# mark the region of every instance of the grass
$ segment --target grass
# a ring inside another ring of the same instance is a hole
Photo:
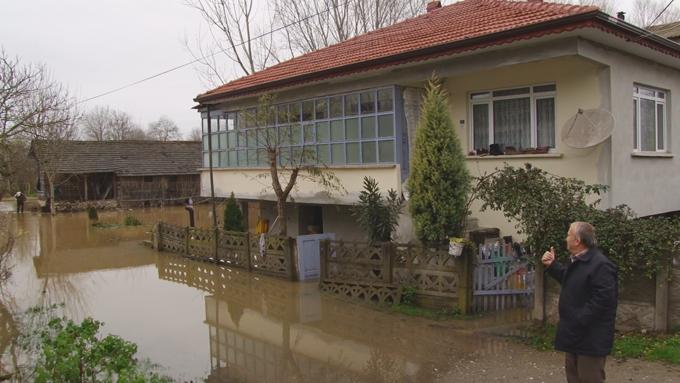
[[[124,225],[127,226],[137,226],[142,225],[142,222],[137,218],[131,215],[129,215],[125,217],[124,221]]]
[[[616,338],[613,352],[615,356],[623,358],[636,358],[657,361],[667,362],[673,364],[680,365],[680,331],[670,335],[644,334],[637,333],[621,334]]]
[[[616,358],[630,358],[666,362],[671,364],[680,365],[680,332],[676,329],[670,334],[617,333],[614,342],[612,353]],[[527,336],[521,339],[524,343],[538,350],[543,351],[553,350],[553,342],[555,335],[556,327],[552,325],[538,326],[529,327]]]
[[[409,304],[400,303],[398,304],[388,306],[389,311],[409,316],[422,317],[429,319],[435,320],[460,319],[463,317],[458,309],[442,309],[436,310],[419,307]]]
[[[92,224],[92,227],[100,229],[110,229],[117,228],[121,226],[120,224],[112,223],[111,223],[96,222]]]

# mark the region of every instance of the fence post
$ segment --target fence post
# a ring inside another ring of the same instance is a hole
[[[320,282],[323,282],[328,277],[327,272],[327,267],[328,255],[330,247],[330,239],[325,239],[320,241]]]
[[[393,257],[394,249],[391,242],[386,242],[381,244],[381,249],[383,256],[383,281],[389,284],[393,284]]]
[[[532,315],[534,320],[544,323],[546,319],[545,292],[545,277],[544,266],[540,260],[537,260],[534,271],[534,294],[533,311]]]
[[[286,248],[288,265],[289,265],[288,274],[289,280],[294,281],[296,280],[297,257],[296,246],[296,240],[291,237],[287,237],[287,244]]]
[[[188,257],[189,256],[191,255],[189,251],[190,235],[190,229],[191,228],[187,227],[185,229],[185,253]]]
[[[162,223],[158,221],[154,226],[152,233],[153,233],[152,238],[152,247],[157,251],[161,251],[161,227]]]
[[[219,228],[215,227],[217,228],[214,228],[214,259],[215,261],[219,261],[219,256],[218,252],[219,244]]]
[[[252,263],[250,251],[251,246],[250,245],[251,236],[249,232],[245,232],[245,255],[247,262],[247,268],[249,272],[252,272]]]
[[[458,307],[462,314],[470,314],[472,311],[473,287],[473,273],[474,269],[472,252],[469,246],[465,246],[463,253],[457,260],[458,276]]]
[[[656,294],[654,316],[654,330],[661,332],[669,332],[669,311],[670,283],[669,283],[672,264],[670,262],[663,266],[656,276]]]

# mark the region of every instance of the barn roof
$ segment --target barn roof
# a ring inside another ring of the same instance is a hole
[[[32,147],[33,156],[40,155],[51,155],[58,158],[57,172],[61,174],[114,173],[120,176],[178,175],[187,174],[198,174],[201,166],[201,143],[194,141],[72,141],[61,143],[64,147],[57,152],[62,154],[50,154],[50,150],[46,149],[47,141],[33,140]]]

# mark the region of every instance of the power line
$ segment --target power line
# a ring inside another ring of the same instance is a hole
[[[188,66],[209,58],[213,57],[221,53],[226,53],[227,49],[222,49],[207,55],[202,56],[186,63],[173,67],[158,73],[122,86],[102,93],[86,99],[77,102],[78,105],[129,88]],[[342,7],[355,0],[348,0],[333,7],[328,6],[326,9],[310,15],[301,19],[271,30],[234,45],[234,48],[242,46],[260,38],[261,38],[300,23],[322,14],[327,13],[334,9]]]
[[[653,26],[656,21],[666,12],[673,3],[676,0],[671,0],[663,9],[652,21],[647,28]],[[661,29],[660,29],[655,32],[649,31],[648,33],[644,34],[641,36],[631,41],[634,42],[638,42],[654,34],[657,34],[663,30]]]
[[[655,22],[661,17],[663,13],[665,13],[667,9],[671,6],[674,1],[675,0],[671,0],[666,6],[653,20],[650,24],[650,26],[654,25]]]

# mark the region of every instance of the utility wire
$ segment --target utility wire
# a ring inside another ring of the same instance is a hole
[[[191,61],[168,69],[158,73],[111,90],[107,91],[77,102],[78,105],[129,88],[164,75],[183,68],[219,54],[224,53],[229,49],[222,49],[207,55],[197,58]],[[237,44],[233,47],[239,47],[258,39],[303,22],[312,18],[329,12],[333,9],[342,7],[355,0],[348,0],[333,7],[328,6],[326,9],[310,15],[301,19],[263,33]]]
[[[656,21],[666,12],[673,3],[676,0],[671,0],[663,9],[652,21],[647,28],[653,26]],[[634,42],[638,42],[654,34],[657,34],[663,30],[661,29],[654,32],[650,31],[647,33],[633,40],[630,41]]]

